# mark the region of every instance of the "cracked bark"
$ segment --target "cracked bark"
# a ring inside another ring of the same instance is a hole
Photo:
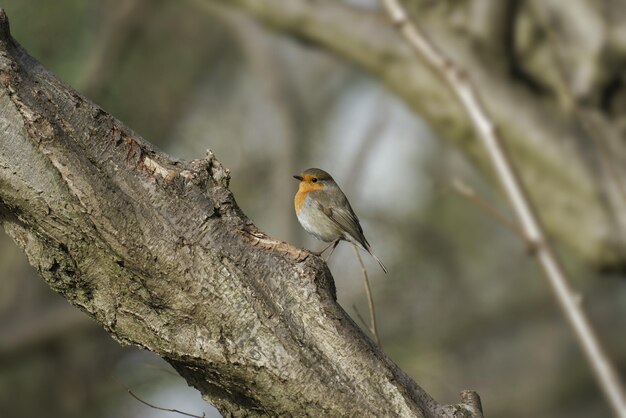
[[[228,188],[229,173],[210,152],[204,160],[177,161],[160,152],[121,123],[52,76],[11,38],[6,16],[0,8],[0,221],[9,235],[24,249],[31,263],[51,287],[95,319],[121,344],[139,344],[164,358],[226,416],[341,416],[482,417],[477,395],[465,392],[459,405],[440,405],[399,369],[360,330],[336,302],[333,279],[325,263],[309,253],[263,235],[241,212]]]

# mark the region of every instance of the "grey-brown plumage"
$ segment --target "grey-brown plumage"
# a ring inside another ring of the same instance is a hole
[[[314,168],[305,171],[298,176],[293,176],[300,181],[299,189],[294,199],[297,216],[299,221],[305,230],[324,242],[334,242],[335,247],[339,240],[344,240],[354,243],[369,253],[379,264],[386,274],[388,270],[379,259],[372,252],[369,243],[365,237],[358,218],[354,212],[344,193],[328,173],[320,169]]]

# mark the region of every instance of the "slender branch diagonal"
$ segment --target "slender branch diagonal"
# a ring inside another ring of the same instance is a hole
[[[399,0],[380,0],[392,23],[397,27],[413,50],[429,64],[446,82],[457,97],[474,126],[476,132],[493,165],[494,170],[519,220],[524,233],[533,246],[535,255],[549,282],[566,318],[571,326],[595,376],[603,392],[616,415],[621,418],[626,418],[626,401],[622,384],[614,367],[604,352],[587,317],[570,286],[568,277],[555,253],[547,240],[541,224],[514,167],[503,146],[495,126],[488,115],[478,93],[467,75],[440,51],[435,46],[417,24],[411,21]]]

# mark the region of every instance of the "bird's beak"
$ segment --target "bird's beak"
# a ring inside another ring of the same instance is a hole
[[[299,175],[294,175],[293,177],[298,180],[301,181],[303,180],[303,177]]]

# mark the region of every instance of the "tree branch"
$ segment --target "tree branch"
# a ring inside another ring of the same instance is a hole
[[[159,407],[148,402],[143,400],[133,393],[132,390],[128,389],[127,392],[135,399],[141,403],[151,408],[162,411],[175,413],[186,416],[196,418],[205,418],[205,412],[201,416],[192,414],[175,409]]]
[[[543,202],[542,212],[549,229],[563,242],[597,265],[618,264],[626,258],[626,237],[616,225],[613,215],[602,198],[596,180],[574,146],[577,140],[573,122],[561,117],[552,104],[540,95],[533,96],[519,86],[505,68],[485,59],[466,35],[455,32],[444,18],[435,14],[428,19],[427,28],[432,38],[455,58],[472,75],[478,90],[484,94],[495,123],[499,126],[516,159],[523,160],[521,176],[531,186],[532,198]],[[444,138],[453,142],[490,178],[489,162],[472,139],[473,129],[453,95],[425,61],[415,56],[380,14],[336,1],[278,0],[212,0],[244,10],[277,29],[313,42],[364,68],[402,98]],[[617,217],[626,217],[626,213],[618,213]]]
[[[626,401],[621,382],[614,366],[606,355],[578,299],[570,287],[570,281],[557,256],[546,237],[543,228],[529,199],[526,191],[506,151],[490,117],[487,113],[478,93],[468,76],[434,45],[417,24],[410,21],[407,14],[399,0],[380,0],[387,12],[392,23],[397,27],[416,54],[420,54],[441,76],[456,95],[476,129],[479,138],[493,164],[494,170],[518,218],[524,234],[533,246],[537,260],[553,290],[555,296],[578,341],[597,380],[600,387],[617,417],[626,418]]]
[[[53,289],[94,318],[121,344],[136,344],[161,356],[226,416],[377,416],[432,417],[473,416],[471,405],[442,406],[409,378],[365,336],[336,302],[334,282],[325,262],[310,253],[263,235],[242,213],[228,188],[229,173],[210,152],[204,160],[177,161],[162,153],[110,115],[55,78],[21,48],[10,35],[7,17],[0,9],[0,221],[9,235],[26,251],[29,261]]]
[[[511,221],[485,200],[477,194],[475,190],[465,183],[459,178],[452,179],[452,186],[455,191],[474,204],[494,220],[512,232],[531,250],[533,245],[525,235],[524,231],[518,225]]]
[[[352,246],[356,258],[360,266],[363,277],[363,281],[367,299],[370,316],[370,325],[366,327],[370,330],[370,331],[374,337],[377,345],[382,348],[381,341],[378,333],[377,326],[376,316],[375,311],[375,307],[370,287],[368,274],[364,264],[360,255],[358,247],[353,243]]]

